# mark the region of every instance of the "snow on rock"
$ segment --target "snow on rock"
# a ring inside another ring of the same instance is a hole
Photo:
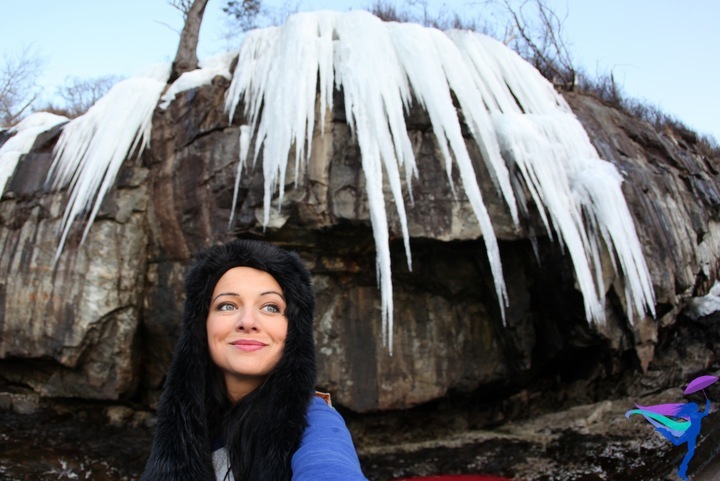
[[[209,83],[217,76],[222,76],[229,80],[231,79],[230,66],[236,54],[232,52],[216,55],[200,61],[198,69],[188,72],[183,73],[167,90],[163,95],[159,107],[165,110],[179,93],[196,88]]]
[[[272,196],[278,191],[281,206],[289,152],[295,146],[296,177],[309,157],[315,117],[315,99],[318,91],[321,116],[331,107],[334,86],[343,90],[347,121],[359,144],[377,253],[378,282],[381,290],[384,339],[392,349],[392,285],[386,208],[382,188],[385,175],[400,219],[409,266],[411,262],[401,179],[403,173],[409,190],[412,179],[420,177],[403,116],[413,98],[427,110],[449,178],[453,167],[461,174],[462,186],[482,230],[501,308],[508,304],[497,242],[461,132],[461,121],[467,125],[497,189],[517,224],[519,210],[527,213],[528,201],[537,204],[548,234],[562,243],[571,256],[589,322],[604,322],[604,289],[600,258],[603,245],[616,257],[616,266],[625,277],[628,318],[654,311],[654,298],[649,275],[621,188],[622,177],[612,165],[600,158],[565,101],[538,72],[507,47],[484,35],[466,31],[442,32],[412,24],[385,23],[364,11],[299,13],[289,18],[284,26],[253,31],[247,35],[239,51],[238,62],[226,100],[226,108],[231,118],[242,100],[249,124],[241,129],[241,157],[237,172],[236,189],[249,156],[248,144],[254,132],[257,137],[252,163],[262,159],[265,182],[264,223],[268,222]],[[453,102],[453,94],[460,107],[461,119]]]
[[[720,282],[716,281],[710,290],[705,296],[693,298],[689,300],[687,305],[683,311],[683,313],[691,319],[696,320],[720,311]]]
[[[45,112],[39,112],[30,115],[13,127],[6,131],[13,136],[0,146],[0,194],[3,193],[7,182],[13,174],[21,157],[29,152],[32,148],[37,138],[37,136],[64,122],[68,121],[67,117]]]
[[[87,221],[83,236],[83,241],[87,234],[106,194],[112,186],[124,160],[134,153],[139,155],[150,140],[152,115],[169,76],[169,65],[162,69],[153,69],[152,76],[130,78],[115,85],[84,114],[68,123],[64,128],[55,148],[53,162],[47,177],[54,188],[69,188],[69,195],[61,226],[62,232],[56,255],[56,262],[62,251],[73,221],[80,216],[87,215]]]

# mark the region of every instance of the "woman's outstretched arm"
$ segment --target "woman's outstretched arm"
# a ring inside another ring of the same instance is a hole
[[[340,414],[323,400],[314,396],[308,411],[307,417],[308,425],[303,435],[300,446],[293,456],[292,461],[293,481],[334,481],[338,480],[349,481],[367,481],[361,469],[357,454],[350,434]]]

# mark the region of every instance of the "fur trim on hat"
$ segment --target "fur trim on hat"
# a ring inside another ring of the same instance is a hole
[[[265,242],[245,240],[240,240],[206,249],[196,255],[186,278],[186,296],[182,329],[167,376],[158,411],[157,427],[152,449],[142,481],[184,481],[215,480],[211,456],[213,442],[222,439],[228,450],[235,481],[279,481],[292,479],[290,461],[300,442],[306,423],[307,408],[314,391],[316,372],[313,326],[314,299],[310,275],[298,256]],[[232,406],[222,386],[221,376],[210,358],[206,325],[212,293],[218,280],[230,269],[242,266],[261,270],[273,276],[283,290],[287,306],[288,331],[281,359],[263,384],[236,404]]]

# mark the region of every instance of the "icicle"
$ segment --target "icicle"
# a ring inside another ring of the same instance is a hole
[[[39,112],[30,115],[13,127],[6,131],[13,136],[8,139],[0,147],[0,195],[4,192],[7,182],[14,173],[20,158],[31,150],[36,140],[39,135],[64,122],[68,121],[67,117],[61,116],[46,112]]]
[[[574,200],[568,176],[562,161],[564,153],[562,144],[552,144],[539,129],[543,124],[553,122],[553,117],[534,118],[527,114],[506,114],[496,117],[496,127],[505,154],[516,163],[517,169],[535,204],[547,213],[549,217],[542,216],[549,233],[553,227],[573,260],[578,284],[583,295],[586,315],[589,320],[602,321],[604,317],[603,303],[604,293],[597,292],[586,249],[589,244],[582,220],[581,210]],[[548,217],[552,224],[548,224]]]
[[[282,29],[274,28],[253,31],[248,34],[242,45],[232,83],[226,98],[226,108],[232,118],[241,98],[245,98],[245,113],[252,131],[257,133],[253,166],[262,152],[265,187],[263,222],[267,225],[272,195],[277,187],[279,191],[278,209],[282,203],[284,193],[288,151],[294,144],[296,153],[296,172],[300,171],[300,163],[306,161],[309,156],[313,129],[319,65],[332,65],[332,50],[320,45],[332,41],[332,30],[325,30],[330,26],[328,22],[323,23],[322,16],[307,16],[297,15],[290,18]],[[332,105],[332,89],[326,89],[323,98],[324,105]],[[332,83],[323,78],[320,83],[326,87]]]
[[[152,115],[166,82],[156,78],[138,77],[125,80],[115,85],[84,114],[66,125],[55,148],[53,161],[47,178],[54,188],[68,187],[68,201],[61,225],[62,232],[55,258],[57,263],[73,221],[90,210],[81,243],[85,238],[106,194],[112,186],[124,160],[135,152],[138,156],[150,140]]]
[[[263,223],[267,224],[272,195],[279,193],[278,209],[282,203],[289,152],[295,147],[296,177],[309,157],[315,116],[315,94],[319,90],[322,117],[332,105],[332,85],[343,89],[347,122],[360,148],[377,256],[377,275],[381,296],[384,340],[392,350],[392,285],[387,218],[383,186],[386,181],[399,217],[409,267],[412,263],[400,172],[404,169],[409,198],[412,180],[419,176],[404,117],[413,96],[428,112],[451,186],[453,164],[461,175],[463,188],[482,230],[501,311],[508,302],[497,241],[483,200],[452,96],[457,99],[462,115],[492,179],[516,224],[530,201],[536,204],[548,235],[556,238],[571,256],[589,322],[604,321],[604,290],[600,259],[600,241],[616,256],[627,280],[628,308],[642,314],[655,303],[649,276],[617,178],[609,173],[613,165],[601,160],[566,102],[540,74],[511,50],[491,38],[472,32],[452,31],[445,33],[415,25],[384,23],[364,11],[303,13],[291,17],[285,26],[250,32],[240,48],[238,65],[225,101],[231,119],[243,100],[247,125],[241,128],[241,160],[236,181],[235,199],[250,139],[255,134],[254,162],[262,156],[265,187]],[[585,182],[583,174],[604,171],[607,200]],[[624,226],[615,225],[609,217],[624,218]]]
[[[604,322],[603,302],[605,293],[602,278],[600,248],[596,234],[600,235],[613,260],[617,256],[626,279],[627,315],[631,321],[635,314],[643,316],[647,309],[654,314],[654,297],[650,278],[629,211],[619,186],[622,180],[611,164],[600,159],[582,127],[563,98],[528,64],[502,44],[487,37],[466,32],[453,31],[449,34],[480,74],[475,82],[492,95],[488,104],[510,164],[516,168],[521,181],[538,207],[548,233],[552,236],[551,223],[573,259],[576,275],[584,300],[588,321]],[[606,173],[594,183],[590,182],[587,172]],[[625,230],[616,224],[617,219],[623,219]],[[593,191],[600,185],[604,185],[603,191]]]
[[[465,192],[482,229],[502,316],[504,321],[504,309],[508,301],[503,276],[498,246],[489,215],[486,210],[473,166],[462,135],[460,122],[450,94],[451,89],[457,95],[465,116],[471,126],[476,141],[483,149],[489,170],[503,194],[515,223],[519,223],[517,209],[507,168],[503,162],[494,133],[489,129],[491,125],[489,117],[483,106],[482,100],[476,91],[467,87],[470,83],[470,74],[463,62],[457,47],[440,31],[428,29],[412,24],[392,24],[389,28],[392,33],[403,66],[416,97],[428,113],[439,148],[446,164],[446,173],[451,184],[452,161],[454,157],[462,179]]]
[[[368,192],[370,216],[375,235],[385,341],[392,347],[392,291],[388,228],[383,191],[383,166],[388,174],[388,179],[401,223],[408,261],[410,266],[409,237],[399,172],[401,165],[412,175],[415,171],[414,158],[404,119],[404,109],[410,99],[410,89],[395,52],[386,46],[392,44],[384,23],[366,12],[339,14],[335,12],[321,12],[313,14],[298,14],[290,18],[283,28],[252,32],[245,40],[239,53],[239,60],[226,101],[226,108],[232,117],[241,99],[245,98],[245,112],[251,131],[257,132],[253,162],[262,154],[265,189],[263,222],[267,224],[271,199],[277,185],[279,192],[278,208],[281,204],[288,153],[294,144],[297,160],[307,161],[310,152],[318,78],[320,85],[322,115],[332,105],[332,88],[334,84],[343,86],[349,126],[358,138]]]
[[[247,157],[252,136],[249,126],[240,126],[239,155],[239,159],[236,171],[236,176],[234,185],[232,205],[231,213],[228,224],[228,229],[232,228],[239,191],[240,184],[242,173]]]
[[[582,169],[574,175],[573,189],[584,208],[590,209],[597,220],[596,225],[609,252],[616,254],[621,268],[625,276],[625,291],[629,319],[633,321],[633,311],[641,317],[647,309],[655,317],[655,300],[651,280],[647,274],[648,269],[629,209],[624,200],[621,189],[622,177],[613,165],[599,159],[589,158]]]
[[[389,235],[384,197],[382,167],[386,170],[388,181],[399,218],[408,265],[411,269],[411,260],[407,222],[400,177],[400,166],[416,171],[414,157],[404,118],[405,108],[411,100],[410,88],[396,52],[391,48],[392,40],[385,24],[366,12],[351,12],[337,17],[336,28],[337,41],[335,59],[336,84],[343,88],[347,122],[351,128],[356,132],[366,184],[371,222],[375,238],[377,262],[379,269],[378,282],[381,293],[381,304],[383,323],[383,339],[392,354],[393,344],[393,315],[391,266],[389,247]]]

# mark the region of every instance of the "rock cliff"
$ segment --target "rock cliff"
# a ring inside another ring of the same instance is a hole
[[[281,208],[273,207],[269,224],[263,228],[263,174],[259,163],[243,172],[233,222],[229,225],[239,150],[239,114],[230,121],[222,108],[229,81],[219,76],[211,84],[179,94],[167,110],[155,110],[150,149],[126,162],[82,245],[83,224],[74,226],[62,255],[54,262],[66,190],[52,190],[44,183],[59,127],[39,137],[32,151],[21,159],[0,202],[0,375],[8,382],[30,388],[41,396],[136,401],[154,407],[179,329],[184,271],[193,250],[237,237],[262,238],[297,251],[312,271],[317,298],[316,335],[321,387],[332,392],[336,403],[356,413],[403,409],[452,395],[482,392],[502,399],[546,378],[601,381],[624,372],[652,371],[660,333],[674,324],[689,299],[706,293],[717,277],[720,245],[718,158],[703,157],[692,136],[655,130],[589,96],[571,93],[565,96],[603,159],[612,162],[624,175],[623,191],[631,209],[655,288],[657,317],[627,322],[622,277],[606,278],[606,325],[588,325],[569,257],[558,244],[544,235],[535,211],[517,228],[484,172],[478,148],[468,145],[498,238],[510,303],[503,324],[481,234],[464,193],[453,197],[427,115],[416,106],[407,115],[409,134],[423,180],[413,187],[414,205],[407,208],[413,268],[408,270],[397,216],[389,208],[394,291],[394,350],[382,345],[380,297],[376,282],[375,252],[358,146],[347,125],[339,91],[333,109],[325,118],[324,134],[316,124],[310,163],[298,173],[298,182],[287,181]],[[713,367],[716,353],[711,349],[682,362],[683,373]],[[661,382],[666,387],[684,381],[673,378]]]

